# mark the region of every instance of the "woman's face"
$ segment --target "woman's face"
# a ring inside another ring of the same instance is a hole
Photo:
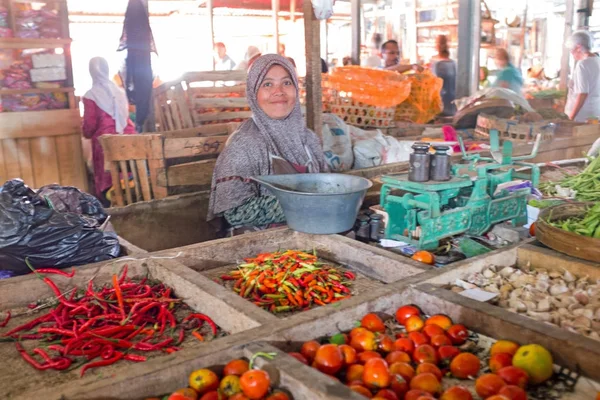
[[[292,80],[288,72],[281,65],[274,65],[267,73],[257,92],[257,98],[259,106],[268,117],[275,119],[284,119],[291,113],[295,105],[296,97],[296,89]]]

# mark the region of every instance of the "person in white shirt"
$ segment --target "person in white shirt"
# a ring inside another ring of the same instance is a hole
[[[215,66],[215,70],[220,71],[229,71],[235,69],[236,63],[227,55],[226,48],[225,44],[221,42],[217,42],[214,47],[216,59]]]
[[[393,40],[387,40],[381,47],[381,53],[383,61],[383,65],[379,68],[386,70],[394,71],[402,73],[412,70],[419,72],[423,71],[422,67],[416,64],[412,64],[406,65],[400,63],[400,49],[397,41]]]
[[[585,31],[576,31],[571,37],[567,43],[573,57],[576,61],[576,65],[572,75],[572,79],[569,84],[569,88],[565,112],[570,119],[577,122],[586,122],[589,118],[600,117],[600,58],[595,54],[591,52],[593,41],[591,35]]]

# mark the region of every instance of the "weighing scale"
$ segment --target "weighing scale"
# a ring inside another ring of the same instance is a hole
[[[385,237],[410,244],[420,249],[432,250],[437,248],[441,239],[461,234],[481,235],[488,231],[494,224],[510,220],[514,226],[521,226],[527,223],[527,198],[531,191],[529,187],[508,190],[502,185],[512,182],[516,179],[530,180],[534,187],[538,186],[540,174],[539,168],[536,164],[518,162],[536,157],[541,138],[538,134],[531,154],[513,158],[513,143],[505,140],[500,149],[499,132],[493,129],[490,133],[491,158],[476,154],[466,154],[463,139],[458,137],[463,158],[469,164],[456,164],[452,166],[451,179],[447,181],[410,182],[407,173],[382,176],[381,206],[388,214],[388,222],[385,229]],[[531,171],[530,175],[516,172],[517,167],[528,167]],[[466,171],[477,172],[470,176]]]

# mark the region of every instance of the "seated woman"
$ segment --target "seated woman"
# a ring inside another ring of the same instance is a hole
[[[297,77],[293,66],[286,58],[279,55],[271,54],[259,57],[249,70],[247,81],[246,94],[253,116],[242,124],[239,129],[230,138],[225,148],[218,158],[213,175],[208,220],[223,216],[232,232],[237,234],[250,230],[264,229],[276,224],[286,223],[282,209],[276,199],[268,190],[253,182],[247,181],[249,177],[274,174],[311,173],[325,172],[327,169],[321,144],[316,134],[306,128],[299,101]]]
[[[521,73],[510,61],[509,53],[503,48],[497,48],[495,56],[495,65],[500,69],[494,87],[500,87],[512,90],[514,93],[522,94],[522,89],[524,81]]]

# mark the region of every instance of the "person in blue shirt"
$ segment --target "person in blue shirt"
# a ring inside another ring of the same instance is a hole
[[[509,89],[516,93],[521,94],[524,81],[521,72],[511,64],[508,52],[504,49],[498,48],[495,54],[495,62],[500,71],[499,72],[496,80],[493,86],[496,87],[500,87]]]

